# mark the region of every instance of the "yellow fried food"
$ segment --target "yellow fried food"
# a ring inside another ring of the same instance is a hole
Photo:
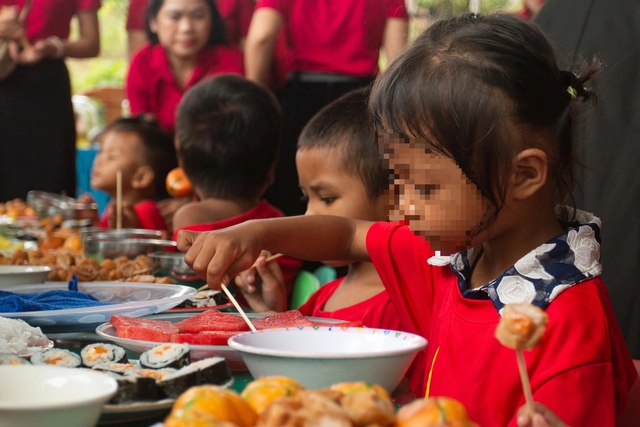
[[[182,419],[186,418],[199,419],[203,419],[212,418],[217,421],[231,423],[239,427],[251,427],[255,425],[257,419],[257,415],[251,406],[236,393],[218,386],[206,385],[191,388],[181,395],[174,404],[171,414],[175,418]]]
[[[517,304],[509,304],[505,306],[502,312],[502,317],[495,332],[495,337],[499,340],[501,344],[509,348],[531,350],[538,346],[545,331],[548,320],[548,315],[541,309],[528,303],[519,303]]]
[[[263,377],[248,384],[241,395],[259,415],[271,402],[281,397],[293,396],[299,391],[305,388],[294,380],[283,376],[272,376],[270,377]]]
[[[454,399],[445,397],[437,397],[421,400],[417,400],[401,408],[397,414],[396,427],[479,427],[471,421],[465,407],[458,401]]]
[[[379,385],[363,382],[345,382],[341,383],[335,384],[330,387],[331,390],[339,391],[346,395],[367,392],[370,390],[373,390],[380,397],[387,400],[391,403],[391,398],[387,391]]]
[[[235,424],[218,420],[214,417],[208,414],[179,411],[176,413],[172,412],[164,421],[164,427],[237,427]]]
[[[347,413],[334,401],[328,398],[322,393],[301,390],[295,396],[280,398],[274,401],[261,413],[257,427],[354,427]]]

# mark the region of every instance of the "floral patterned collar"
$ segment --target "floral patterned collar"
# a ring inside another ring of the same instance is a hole
[[[601,274],[602,268],[600,261],[600,233],[601,223],[598,217],[576,209],[575,214],[577,224],[566,232],[543,244],[527,254],[501,275],[486,285],[473,290],[468,289],[467,281],[478,252],[473,249],[452,255],[448,260],[451,268],[458,277],[458,284],[464,297],[472,299],[485,299],[489,297],[500,314],[505,304],[527,302],[544,309],[562,292],[572,286]],[[428,260],[433,265],[443,265],[447,257],[434,257]]]

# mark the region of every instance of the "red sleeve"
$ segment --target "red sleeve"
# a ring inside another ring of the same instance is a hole
[[[138,30],[145,31],[145,18],[148,2],[147,0],[130,0],[128,10],[126,25],[126,30]]]
[[[155,203],[149,199],[136,204],[135,208],[134,208],[138,216],[141,227],[145,229],[167,231],[167,227]]]
[[[101,6],[101,1],[99,0],[76,0],[76,7],[77,11],[89,11],[98,10]]]
[[[405,3],[405,0],[386,0],[387,18],[393,18],[408,19],[408,14]]]
[[[429,245],[421,238],[414,235],[407,227],[397,223],[387,223],[381,222],[373,225],[367,235],[367,249],[373,263],[391,299],[405,330],[417,333],[429,339],[429,329],[433,312],[434,294],[434,280],[432,276],[432,270],[426,260],[434,254],[429,249]]]
[[[241,39],[242,38],[246,37],[247,34],[255,6],[254,0],[239,0],[238,15],[238,22]]]
[[[149,78],[148,61],[149,45],[145,45],[134,57],[129,68],[126,85],[127,96],[130,104],[130,110],[132,115],[136,115],[146,113],[151,111],[149,100],[149,89],[147,85]]]

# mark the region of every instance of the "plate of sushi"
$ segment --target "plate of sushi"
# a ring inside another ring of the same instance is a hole
[[[246,366],[239,352],[228,346],[227,341],[231,336],[250,330],[238,313],[223,313],[217,310],[211,309],[198,314],[178,313],[156,315],[152,318],[131,318],[127,316],[112,316],[111,321],[96,328],[96,333],[101,337],[123,347],[138,353],[145,352],[161,343],[189,344],[191,349],[191,359],[198,360],[214,357],[224,357],[231,371],[246,371]],[[272,316],[248,313],[247,315],[257,329],[265,329],[291,327],[346,325],[342,320],[306,317],[296,310],[292,310]],[[348,326],[362,326],[362,324],[356,325],[348,324]]]
[[[186,344],[160,344],[141,354],[139,360],[128,359],[125,349],[116,345],[107,343],[93,343],[84,347],[79,355],[68,350],[52,348],[34,353],[30,358],[6,354],[0,356],[0,364],[19,365],[19,364],[52,365],[67,368],[96,370],[113,377],[118,383],[118,390],[115,395],[103,408],[100,424],[108,424],[152,418],[164,415],[169,412],[176,398],[190,387],[198,385],[211,384],[229,388],[233,385],[233,378],[224,358],[214,357],[192,362],[190,345]]]
[[[63,332],[93,330],[99,325],[107,321],[114,315],[124,315],[132,317],[138,317],[165,311],[178,305],[185,300],[195,295],[197,291],[189,286],[140,283],[106,282],[79,282],[77,291],[90,295],[99,301],[112,304],[97,306],[56,310],[24,312],[14,312],[0,313],[2,317],[22,319],[32,326],[44,328],[47,332],[59,331]],[[44,284],[11,286],[2,290],[19,294],[27,294],[40,293],[53,290],[67,290],[67,282],[49,282]]]

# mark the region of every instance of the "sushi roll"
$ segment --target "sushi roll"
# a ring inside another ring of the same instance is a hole
[[[0,365],[30,365],[31,363],[26,359],[22,357],[12,353],[0,353]]]
[[[111,344],[98,343],[96,344],[91,344],[84,347],[81,352],[82,364],[87,367],[91,368],[97,364],[110,362],[115,363],[127,363],[128,361],[126,353],[124,349],[118,346]]]
[[[75,368],[81,365],[81,357],[67,350],[57,349],[49,349],[47,350],[41,351],[34,353],[31,357],[31,363],[35,365],[50,365],[71,368]]]
[[[212,357],[195,362],[189,365],[189,368],[195,369],[198,374],[198,385],[204,384],[223,385],[233,380],[232,375],[224,358],[216,357]]]
[[[138,365],[131,363],[122,363],[106,362],[104,363],[95,364],[91,369],[102,371],[111,372],[122,375],[126,374],[131,373],[137,369],[140,369]]]
[[[197,370],[190,367],[191,366],[186,366],[158,381],[157,384],[163,395],[168,398],[175,399],[179,397],[184,392],[191,387],[198,384],[198,374]]]
[[[136,369],[126,375],[128,375],[149,377],[154,379],[155,381],[159,381],[178,371],[172,368],[165,368],[163,369],[157,369],[159,370],[151,369]]]
[[[151,369],[172,368],[178,369],[190,364],[190,347],[186,344],[181,344],[167,343],[165,344],[161,344],[141,354],[140,359],[140,363],[142,367]]]
[[[103,373],[116,379],[118,386],[116,393],[109,402],[111,404],[121,404],[132,403],[138,401],[154,401],[158,399],[158,387],[155,380],[149,377],[139,377],[132,375],[120,375],[114,372],[108,371],[104,371]]]

